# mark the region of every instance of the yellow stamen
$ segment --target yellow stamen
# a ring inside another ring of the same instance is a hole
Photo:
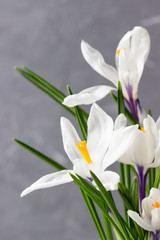
[[[151,205],[155,208],[160,208],[160,204],[157,202],[155,202],[155,206],[154,204]]]
[[[119,57],[120,53],[121,50],[126,50],[126,48],[122,48],[124,49],[120,49],[116,51],[116,53]]]
[[[87,148],[86,141],[79,141],[79,142],[81,146],[80,147],[77,143],[76,146],[80,151],[84,158],[88,164],[93,164],[92,160],[91,159]]]
[[[145,130],[142,126],[139,130],[145,133]]]

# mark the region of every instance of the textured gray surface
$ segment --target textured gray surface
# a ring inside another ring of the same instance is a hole
[[[83,240],[96,240],[98,237],[78,188],[73,184],[37,191],[22,199],[19,196],[22,190],[43,175],[52,172],[51,168],[15,144],[10,138],[15,137],[20,139],[35,147],[68,167],[71,165],[63,149],[61,138],[59,123],[60,116],[65,116],[69,118],[76,124],[72,117],[44,94],[34,87],[13,71],[13,65],[20,66],[24,64],[38,73],[58,88],[66,92],[66,84],[70,84],[74,92],[78,92],[84,88],[92,85],[105,84],[106,80],[97,74],[87,65],[80,52],[80,43],[82,38],[101,51],[109,63],[114,64],[114,52],[118,42],[125,33],[136,25],[143,25],[147,27],[151,36],[151,52],[140,83],[139,94],[142,104],[146,109],[151,107],[155,119],[159,115],[160,87],[160,74],[159,70],[160,60],[160,0],[153,1],[101,0],[45,0],[24,0],[0,0],[0,71],[1,75],[0,100],[1,116],[0,120],[1,134],[0,155],[0,240],[44,240]],[[116,107],[110,96],[98,103],[111,115],[116,117]],[[118,164],[112,167],[118,171]],[[117,206],[121,207],[120,199]]]

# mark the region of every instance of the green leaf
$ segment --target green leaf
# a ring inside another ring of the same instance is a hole
[[[118,191],[123,201],[123,202],[127,208],[129,211],[129,209],[133,210],[132,206],[130,202],[130,195],[129,191],[125,186],[125,185],[119,182],[118,185]]]
[[[55,161],[42,153],[26,144],[14,138],[12,139],[21,146],[29,151],[36,156],[50,165],[60,171],[66,169],[65,167],[64,167],[60,164]],[[88,208],[93,220],[97,227],[97,223],[99,229],[97,229],[100,235],[102,240],[106,240],[105,234],[103,234],[104,232],[104,230],[100,228],[101,224],[101,223],[97,214],[96,211],[95,207],[92,201],[86,194],[82,189],[81,191]]]
[[[131,203],[133,207],[134,211],[138,212],[139,210],[139,193],[138,180],[136,176],[134,176],[134,177],[131,184],[130,189],[130,195]]]
[[[150,168],[149,173],[149,188],[150,190],[153,186],[155,181],[155,168]]]
[[[76,174],[76,175],[82,183],[83,184],[88,188],[88,190],[92,191],[92,192],[97,198],[97,199],[101,200],[99,199],[103,200],[103,198],[100,192],[90,183],[85,179],[80,176],[81,175]]]
[[[109,221],[105,214],[105,213],[102,212],[104,223],[106,230],[107,236],[109,239],[110,240],[114,240],[113,237],[111,226]]]
[[[125,107],[125,115],[130,122],[130,123],[134,125],[134,124],[138,124],[138,123],[134,117],[132,115],[129,110]],[[118,100],[116,96],[111,92],[110,93],[115,102],[118,103]]]
[[[91,171],[90,172],[92,177],[95,182],[101,193],[104,198],[104,199],[111,210],[117,222],[117,224],[118,224],[121,231],[125,237],[127,239],[131,239],[135,240],[133,235],[132,234],[128,228],[126,231],[126,227],[125,222],[120,215],[116,208],[112,202],[110,197],[109,194],[100,181],[95,174]]]
[[[84,140],[87,140],[87,124],[84,118],[83,114],[78,106],[76,106],[75,108],[74,106],[75,116],[78,122],[79,126],[81,130],[82,135],[83,135]],[[72,95],[72,92],[69,86],[69,84],[67,87],[69,95]]]
[[[118,183],[118,191],[128,211],[129,210],[136,211],[138,212],[137,208],[139,207],[139,202],[137,190],[138,190],[138,184],[137,179],[138,178],[134,177],[132,182],[131,185],[130,191],[126,188],[124,184],[120,183]],[[140,239],[143,239],[144,235],[144,231],[133,221],[133,223],[136,229],[138,236],[139,234]],[[133,204],[137,204],[135,205]],[[137,205],[138,204],[138,207]]]
[[[160,183],[160,167],[159,165],[158,171],[157,171],[154,183],[154,188],[158,188]]]
[[[74,111],[73,109],[66,106],[62,104],[63,101],[66,96],[65,94],[64,94],[52,85],[35,73],[33,72],[29,69],[23,66],[23,69],[16,67],[14,69],[19,72],[22,76],[37,87],[44,92],[49,96],[55,101],[68,111],[73,115],[75,115]],[[88,115],[82,108],[81,110],[85,119],[88,119]]]
[[[94,222],[98,232],[101,240],[107,240],[107,238],[106,238],[104,230],[100,220],[97,212],[93,202],[92,201],[85,192],[81,189],[82,194],[88,208],[92,218]]]
[[[124,113],[125,115],[125,104],[122,91],[121,84],[119,80],[118,82],[118,114]]]
[[[97,205],[105,215],[110,223],[112,224],[118,233],[122,240],[126,240],[125,239],[122,233],[115,222],[114,221],[109,215],[108,213],[107,206],[104,200],[105,199],[100,200],[96,197],[95,196],[90,190],[87,185],[84,185],[81,180],[77,178],[72,174],[70,174],[76,184],[82,189],[83,189],[83,191],[87,193],[87,194]]]
[[[134,176],[134,177],[131,184],[130,189],[130,201],[132,205],[132,210],[137,211],[135,212],[139,212],[139,193],[138,180],[136,176]],[[131,220],[133,223],[140,238],[141,239],[145,238],[144,237],[144,230],[140,227],[139,227],[135,221]]]
[[[86,203],[91,215],[96,227],[100,237],[100,239],[105,240],[106,238],[103,228],[98,215],[94,205],[91,199],[93,199],[97,205],[101,208],[102,207],[99,200],[96,198],[92,191],[90,191],[90,189],[85,185],[76,177],[72,174],[70,172],[70,174],[74,181],[81,189],[82,194],[86,202]]]
[[[47,156],[35,149],[25,143],[24,143],[17,139],[13,138],[13,140],[21,146],[26,149],[39,158],[47,163],[53,167],[58,170],[62,170],[66,169],[65,167],[60,164],[49,157]]]
[[[130,188],[130,166],[128,165],[126,165],[122,163],[120,163],[120,174],[122,183],[126,185],[126,187]],[[125,105],[122,89],[120,81],[118,81],[118,114],[119,114],[123,113],[125,116]],[[125,218],[128,223],[128,219],[127,210],[125,206],[127,205],[124,206]],[[122,196],[121,196],[122,198],[124,197]]]

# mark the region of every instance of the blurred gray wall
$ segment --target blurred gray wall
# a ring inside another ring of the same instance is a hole
[[[13,66],[25,65],[36,72],[65,93],[67,83],[72,87],[73,92],[77,92],[87,87],[102,84],[108,84],[107,80],[102,77],[92,70],[83,58],[80,49],[80,43],[82,38],[103,53],[107,62],[114,65],[114,54],[117,45],[122,36],[136,25],[142,25],[147,28],[151,36],[151,52],[143,74],[139,88],[139,95],[142,104],[145,109],[151,108],[155,119],[160,115],[160,73],[159,69],[160,63],[160,0],[137,0],[133,1],[121,0],[56,0],[4,0],[0,0],[0,7],[0,98],[0,131],[1,135],[0,150],[1,155],[0,162],[0,239],[5,240],[83,240],[99,240],[79,190],[73,183],[34,192],[21,200],[20,195],[21,191],[40,177],[53,171],[53,169],[14,143],[11,137],[15,137],[33,146],[69,168],[71,165],[63,149],[59,121],[61,116],[68,117],[77,126],[75,120],[64,110],[43,93],[25,80],[13,70]],[[117,107],[109,96],[98,103],[115,119]],[[112,168],[118,171],[118,164],[114,164]],[[117,204],[120,209],[122,205],[118,197]],[[117,197],[117,193],[113,194]]]

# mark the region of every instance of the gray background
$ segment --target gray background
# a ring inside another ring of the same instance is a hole
[[[138,0],[134,1],[120,0],[97,0],[27,0],[0,0],[0,7],[0,116],[0,130],[1,138],[0,151],[1,155],[0,162],[0,239],[5,240],[78,240],[82,239],[93,240],[99,239],[79,190],[73,183],[35,192],[22,199],[19,197],[22,190],[42,176],[53,171],[53,169],[20,147],[11,140],[13,136],[33,146],[68,167],[72,167],[63,149],[59,122],[60,116],[66,116],[77,126],[75,120],[64,110],[43,93],[29,83],[13,70],[14,65],[18,66],[25,65],[32,69],[58,88],[66,93],[66,85],[70,84],[73,91],[77,92],[87,87],[102,84],[109,84],[106,80],[93,71],[81,56],[80,43],[83,39],[102,52],[109,63],[114,65],[114,53],[117,45],[122,36],[136,25],[142,25],[147,28],[151,36],[151,51],[139,87],[139,95],[142,104],[145,109],[151,108],[155,119],[159,116],[160,88],[160,73],[159,69],[160,63],[160,0]],[[116,117],[117,107],[109,95],[99,103],[112,117]],[[121,208],[121,202],[118,197],[117,204]],[[118,163],[111,168],[118,170]]]

